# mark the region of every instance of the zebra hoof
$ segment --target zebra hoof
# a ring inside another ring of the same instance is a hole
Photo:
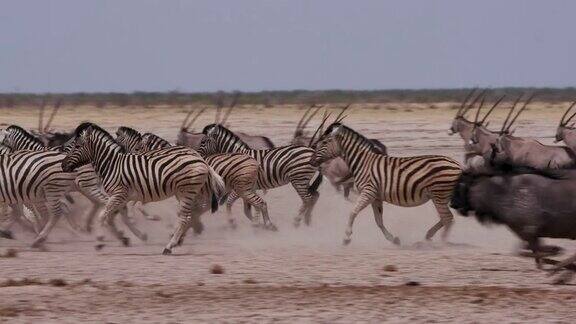
[[[343,245],[346,246],[350,244],[351,242],[351,238],[345,238],[343,241]]]
[[[271,223],[270,223],[266,225],[265,228],[266,229],[270,231],[277,232],[278,230],[277,226]]]
[[[126,237],[122,237],[121,240],[123,246],[125,247],[129,247],[130,245],[130,239]]]
[[[395,237],[392,242],[393,242],[394,245],[399,246],[401,245],[400,239],[397,237]]]
[[[32,244],[31,247],[34,248],[38,248],[42,246],[42,244],[47,240],[44,238],[40,238],[36,239]]]
[[[101,243],[94,246],[94,247],[96,251],[98,251],[102,250],[105,246],[105,244]]]
[[[173,252],[169,249],[167,248],[165,248],[162,253],[162,255],[171,255],[172,253]]]
[[[203,223],[199,222],[196,224],[194,224],[193,229],[193,233],[197,235],[201,235],[204,230],[204,226]]]
[[[148,240],[148,235],[144,233],[145,234],[142,234],[140,238],[143,242],[147,242]]]
[[[7,230],[0,230],[0,237],[7,239],[14,239],[14,237],[11,231]]]

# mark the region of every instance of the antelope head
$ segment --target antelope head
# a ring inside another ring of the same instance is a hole
[[[568,108],[565,112],[561,119],[557,128],[557,131],[555,137],[555,143],[557,143],[565,139],[565,131],[568,130],[573,130],[575,122],[570,123],[572,119],[576,116],[576,112],[575,112],[567,118],[566,118],[576,104],[575,100]]]

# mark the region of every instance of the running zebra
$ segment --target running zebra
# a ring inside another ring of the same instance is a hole
[[[345,160],[353,174],[355,185],[360,193],[354,208],[349,217],[348,225],[345,233],[344,244],[350,244],[353,224],[359,212],[369,205],[372,205],[376,223],[383,233],[387,240],[399,245],[400,241],[389,232],[384,226],[382,218],[383,208],[383,200],[398,206],[409,207],[421,205],[431,199],[441,220],[431,227],[426,234],[426,239],[430,240],[440,228],[445,227],[443,236],[445,240],[453,221],[453,216],[448,206],[452,195],[452,191],[462,172],[460,165],[451,158],[433,155],[410,157],[394,157],[378,154],[368,139],[352,129],[336,122],[329,126],[321,138],[316,144],[316,151],[310,160],[311,164],[317,166],[326,161],[339,156]]]
[[[37,247],[43,243],[47,236],[64,212],[65,207],[63,202],[66,194],[73,188],[76,175],[62,170],[61,162],[65,156],[58,152],[50,151],[23,151],[14,153],[0,155],[0,205],[8,205],[22,217],[23,213],[22,206],[28,206],[41,216],[48,220],[33,242],[31,247]]]
[[[263,218],[265,228],[272,230],[277,230],[277,227],[270,221],[266,203],[256,192],[255,188],[260,166],[256,160],[247,155],[239,153],[218,154],[208,155],[203,153],[203,146],[201,145],[198,152],[205,160],[222,178],[226,185],[227,192],[231,192],[230,197],[239,197],[243,199],[244,203],[244,212],[247,218],[256,226],[258,226],[258,220],[252,216],[250,206],[254,206],[259,211]],[[170,143],[157,135],[150,133],[144,133],[141,137],[139,133],[133,129],[127,130],[126,126],[118,129],[118,133],[117,141],[123,146],[130,147],[133,149],[140,149],[145,152],[171,147]],[[232,216],[231,209],[231,204],[227,204],[227,217],[230,224],[235,227],[235,221]]]
[[[105,209],[99,216],[98,237],[103,238],[102,228],[109,226],[112,215],[119,210],[126,213],[126,202],[133,201],[149,202],[164,200],[173,196],[180,202],[179,223],[171,239],[164,249],[163,254],[170,254],[175,246],[180,245],[188,228],[198,221],[197,211],[210,194],[220,196],[225,191],[225,186],[220,176],[190,149],[179,147],[153,151],[141,154],[128,154],[107,131],[92,123],[83,123],[76,128],[75,135],[75,144],[62,163],[63,170],[72,171],[90,162],[100,177],[103,188],[109,196]],[[104,244],[98,244],[96,248],[101,248]],[[117,233],[113,233],[116,237],[121,239]]]
[[[76,169],[75,190],[73,191],[78,191],[92,202],[92,207],[89,211],[86,220],[85,230],[90,233],[94,219],[99,209],[104,205],[108,198],[106,194],[102,192],[100,180],[93,167],[89,164]],[[60,147],[48,148],[37,138],[19,126],[13,125],[7,128],[5,136],[2,143],[14,152],[26,150],[33,151],[43,151],[47,150],[58,151],[64,151],[71,148]],[[136,237],[143,241],[147,241],[147,235],[139,230],[135,225],[133,220],[128,217],[127,213],[121,213],[121,218],[124,223]],[[76,229],[79,228],[71,218],[70,214],[67,221]],[[123,235],[122,241],[125,246],[129,246],[129,239]],[[115,227],[114,221],[110,224]]]
[[[258,174],[255,189],[270,189],[279,187],[291,183],[303,202],[298,214],[294,220],[294,225],[299,226],[303,218],[306,225],[310,225],[312,212],[319,196],[317,189],[322,181],[322,175],[318,172],[318,168],[310,165],[309,160],[314,152],[311,148],[299,145],[291,145],[269,149],[256,150],[252,149],[230,130],[220,124],[210,124],[204,128],[203,132],[206,136],[202,139],[199,150],[201,154],[208,156],[219,153],[243,153],[253,158],[259,163],[261,170]]]

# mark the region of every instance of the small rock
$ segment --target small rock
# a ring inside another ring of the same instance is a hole
[[[389,272],[396,272],[398,271],[398,267],[394,265],[388,265],[384,266],[383,270]]]
[[[421,284],[419,282],[415,281],[409,281],[404,284],[407,286],[420,286]]]
[[[248,284],[256,284],[257,282],[257,281],[251,278],[247,278],[249,279],[245,279],[243,282],[243,283]]]
[[[14,258],[18,256],[18,253],[16,249],[8,249],[3,256],[3,257],[8,258]]]
[[[224,268],[220,265],[216,265],[218,264],[214,265],[210,268],[210,273],[213,274],[224,274]]]
[[[55,287],[63,287],[68,285],[68,284],[65,280],[61,279],[52,279],[48,281],[48,284]]]

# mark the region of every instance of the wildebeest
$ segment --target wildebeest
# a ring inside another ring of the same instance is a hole
[[[576,239],[576,201],[570,194],[576,190],[576,170],[558,170],[540,171],[532,169],[517,169],[486,174],[463,173],[455,188],[452,197],[451,206],[462,215],[467,217],[472,210],[480,223],[493,223],[506,225],[521,239],[526,242],[535,255],[537,264],[541,267],[543,249],[540,240],[542,238]],[[571,262],[569,258],[568,262],[562,262],[557,267],[562,267]]]

